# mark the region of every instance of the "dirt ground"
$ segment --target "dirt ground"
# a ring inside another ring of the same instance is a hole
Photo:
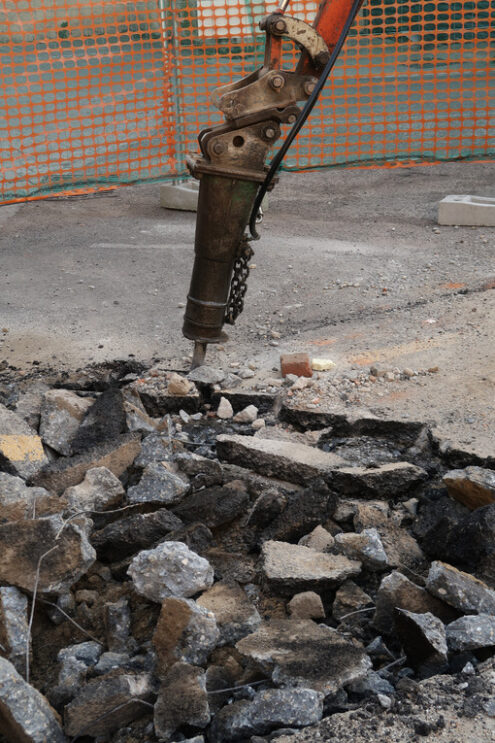
[[[346,376],[377,362],[386,368],[425,370],[438,367],[438,371],[385,386],[377,384],[362,392],[359,402],[375,413],[432,421],[441,436],[486,456],[493,456],[493,430],[495,418],[495,256],[495,229],[436,226],[437,202],[448,193],[465,193],[495,197],[493,163],[456,163],[387,170],[333,170],[284,175],[270,199],[251,274],[245,310],[223,350],[212,349],[207,356],[211,363],[255,362],[261,378],[274,375],[281,352],[298,350],[336,361],[335,375]],[[36,202],[0,208],[0,246],[3,270],[0,279],[0,361],[24,369],[40,366],[60,369],[131,356],[143,361],[160,360],[171,368],[185,369],[191,345],[180,333],[193,256],[194,214],[165,211],[159,207],[159,184],[118,189],[106,196]]]

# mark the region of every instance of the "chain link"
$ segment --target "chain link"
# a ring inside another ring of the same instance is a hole
[[[247,290],[247,281],[250,271],[249,264],[254,254],[254,252],[246,235],[244,235],[241,242],[238,255],[235,261],[231,282],[229,298],[227,304],[224,320],[227,324],[233,325],[238,317],[242,312],[244,308],[244,300]]]

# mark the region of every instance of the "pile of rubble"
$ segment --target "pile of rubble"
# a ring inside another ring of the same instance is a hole
[[[63,375],[4,376],[0,388],[0,743],[90,741],[105,743],[202,742],[336,739],[357,741],[394,733],[396,742],[430,736],[456,742],[467,738],[461,721],[471,721],[474,738],[490,740],[495,727],[495,706],[491,697],[495,674],[495,477],[492,463],[441,447],[422,423],[378,419],[367,411],[307,408],[284,385],[262,390],[230,389],[224,371],[203,366],[186,376],[156,368],[143,374],[118,366]],[[304,390],[304,382],[293,379],[291,385]]]

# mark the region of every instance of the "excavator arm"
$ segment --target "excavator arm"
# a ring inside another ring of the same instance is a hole
[[[338,56],[363,0],[322,0],[313,26],[285,13],[291,0],[284,0],[279,9],[262,20],[260,26],[267,36],[263,66],[241,80],[216,89],[211,96],[212,102],[224,114],[225,123],[203,131],[199,135],[200,154],[188,157],[187,162],[190,171],[200,182],[195,242],[195,259],[184,319],[183,334],[194,342],[193,367],[203,363],[208,343],[225,341],[224,323],[233,324],[243,308],[249,264],[253,254],[251,242],[258,237],[255,226],[264,195],[273,186],[276,173],[290,145],[308,117]],[[282,65],[283,46],[289,40],[302,51],[295,70],[286,70]],[[271,150],[281,135],[283,125],[293,125],[289,135],[268,169],[266,163]],[[251,238],[245,233],[249,224]]]

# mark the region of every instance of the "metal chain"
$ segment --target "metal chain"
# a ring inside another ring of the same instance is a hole
[[[241,242],[238,255],[235,261],[231,282],[229,298],[227,304],[224,320],[227,324],[233,325],[238,317],[242,312],[244,308],[244,300],[247,290],[247,281],[250,271],[249,264],[254,254],[254,252],[246,235],[244,235]]]

